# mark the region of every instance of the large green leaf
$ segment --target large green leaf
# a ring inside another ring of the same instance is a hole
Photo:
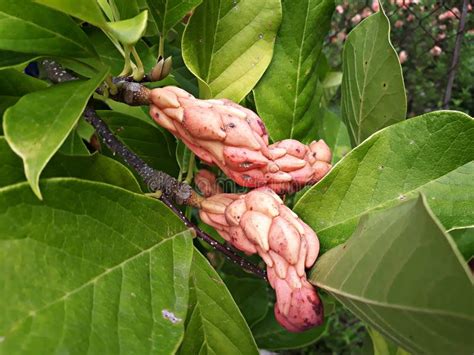
[[[327,323],[321,326],[299,333],[292,333],[283,328],[276,320],[275,318],[273,309],[270,309],[263,320],[252,327],[252,332],[259,347],[268,350],[276,350],[302,348],[316,342],[321,335],[325,333],[327,327]]]
[[[187,313],[189,275],[192,259],[192,241],[184,225],[162,204],[152,199],[102,184],[70,179],[54,179],[43,182],[44,202],[37,200],[26,183],[0,189],[0,293],[0,335],[0,354],[74,353],[113,354],[123,353],[153,354],[177,347],[183,335],[185,318]]]
[[[271,137],[276,141],[288,138],[301,139],[306,137],[308,131],[315,123],[320,102],[317,98],[316,91],[318,80],[317,72],[323,41],[330,27],[331,16],[334,10],[334,0],[295,0],[297,1],[283,1],[283,18],[275,44],[275,51],[270,66],[254,90],[256,107],[259,114],[265,122]]]
[[[465,114],[453,111],[440,111],[426,114],[391,126],[375,134],[343,158],[322,181],[308,191],[295,205],[295,210],[318,234],[323,249],[329,249],[345,241],[353,232],[361,216],[369,211],[395,204],[400,200],[416,195],[421,191],[425,194],[436,215],[447,229],[474,224],[474,188],[474,161],[474,120]]]
[[[275,38],[281,19],[281,5],[279,0],[263,0],[259,1],[249,0],[204,0],[201,5],[197,7],[186,28],[182,43],[182,54],[186,65],[194,75],[198,76],[200,87],[200,96],[204,98],[223,97],[239,102],[249,93],[263,74],[271,60]]]
[[[38,183],[40,174],[50,159],[66,139],[80,117],[90,97],[108,73],[104,71],[94,78],[87,81],[76,81],[59,84],[44,90],[37,91],[24,96],[13,106],[6,111],[3,125],[6,138],[13,150],[24,160],[25,174],[33,190],[40,199],[41,197]]]
[[[152,16],[154,19],[160,32],[161,36],[166,37],[168,31],[178,23],[185,15],[202,2],[202,0],[146,0]]]
[[[16,103],[20,98],[22,96],[28,93],[46,88],[49,85],[45,82],[37,79],[13,69],[0,70],[0,118],[2,117],[5,110]]]
[[[220,277],[201,254],[194,252],[193,265],[190,278],[190,306],[188,318],[186,322],[186,333],[179,352],[184,355],[193,354],[242,354],[247,355],[258,354],[255,342],[245,321]]]
[[[341,90],[342,94],[341,104],[343,117],[349,130],[353,146],[355,146],[380,129],[406,119],[406,98],[402,72],[398,57],[390,41],[390,23],[382,9],[361,22],[348,36],[344,46],[343,55],[343,77]]]
[[[80,19],[98,27],[103,27],[107,24],[104,16],[96,0],[35,0],[33,1],[42,4]]]
[[[331,250],[321,257],[316,264],[311,275],[312,282],[330,293],[360,318],[411,353],[446,354],[471,354],[474,349],[474,339],[471,334],[474,324],[474,280],[450,236],[442,228],[427,206],[425,200],[420,197],[383,210],[370,213],[362,219],[355,233],[346,243]]]
[[[42,175],[43,178],[54,177],[74,177],[82,179],[102,182],[121,187],[134,192],[140,192],[140,186],[132,173],[126,167],[112,159],[99,154],[94,154],[90,156],[67,156],[60,154],[56,154],[51,160]],[[3,166],[0,170],[0,187],[14,184],[25,181],[24,172],[21,159],[12,151],[3,137],[0,137],[0,166]]]
[[[28,0],[0,0],[0,49],[24,53],[28,53],[42,55],[53,55],[65,57],[88,57],[96,55],[86,36],[75,22],[68,16]]]
[[[99,111],[100,116],[107,122],[109,126],[123,142],[153,168],[164,171],[174,176],[178,174],[179,168],[175,158],[176,142],[174,138],[157,126],[152,126],[153,123],[149,117],[150,125],[135,117],[111,111]]]
[[[12,51],[0,50],[0,69],[5,69],[18,66],[23,65],[39,57],[34,54],[20,53]]]

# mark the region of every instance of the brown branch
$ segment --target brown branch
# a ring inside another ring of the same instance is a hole
[[[229,247],[221,244],[208,234],[203,231],[187,218],[183,214],[172,202],[198,207],[204,198],[194,191],[190,185],[181,182],[166,173],[153,169],[114,135],[108,126],[99,116],[93,107],[88,105],[84,112],[84,119],[94,127],[97,134],[103,142],[114,154],[119,156],[125,163],[139,175],[151,192],[161,191],[160,200],[178,216],[185,226],[194,230],[197,237],[206,242],[213,248],[221,253],[234,263],[261,278],[266,279],[266,272],[262,269],[242,257]],[[137,83],[128,81],[123,78],[114,78],[113,81],[119,91],[112,98],[130,105],[141,105],[148,104],[149,89]],[[43,60],[41,63],[48,77],[53,83],[57,83],[79,79],[68,72],[59,64],[51,60]]]

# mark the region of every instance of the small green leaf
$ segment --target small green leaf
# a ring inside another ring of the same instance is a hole
[[[297,0],[297,1],[283,1],[283,18],[275,44],[275,52],[270,66],[254,90],[255,100],[258,113],[263,119],[270,134],[274,141],[290,138],[301,140],[306,137],[308,131],[315,123],[320,102],[316,97],[316,88],[318,84],[318,77],[317,73],[323,42],[330,27],[330,21],[335,7],[333,0]]]
[[[138,182],[132,173],[126,167],[114,160],[97,153],[89,156],[67,156],[60,154],[56,154],[42,173],[42,178],[59,177],[73,177],[88,180],[101,182],[121,187],[128,190],[139,193],[141,190]],[[0,167],[0,188],[6,186],[26,181],[21,159],[13,152],[4,138],[0,136]]]
[[[117,354],[155,354],[165,349],[170,353],[177,348],[183,336],[188,304],[189,276],[193,254],[191,236],[179,219],[165,206],[158,201],[108,185],[71,179],[50,179],[41,183],[45,201],[38,201],[25,183],[0,189],[0,288],[2,295],[0,299],[0,332],[2,339],[0,350],[2,354],[24,353],[28,354],[65,353]]]
[[[77,24],[68,16],[28,0],[0,0],[0,49],[30,54],[69,57],[89,57],[97,56],[87,37]]]
[[[20,53],[12,51],[0,50],[0,69],[4,69],[11,68],[24,65],[38,58],[38,56],[34,54],[30,54]]]
[[[176,149],[175,153],[176,157],[176,160],[179,166],[180,170],[181,173],[185,173],[187,172],[190,160],[190,157],[192,153],[186,145],[180,140],[179,140],[176,145]]]
[[[76,130],[73,130],[68,136],[67,138],[61,146],[58,151],[63,154],[68,155],[88,155],[90,154],[82,139],[78,134]]]
[[[44,90],[37,91],[24,96],[13,106],[6,111],[3,125],[6,138],[12,148],[23,160],[27,179],[36,195],[41,198],[39,187],[39,176],[48,162],[65,140],[79,119],[90,97],[108,73],[105,71],[96,77],[87,81],[76,81],[59,84]]]
[[[335,248],[323,255],[318,261],[311,274],[311,281],[331,294],[365,322],[411,353],[446,354],[470,354],[474,348],[474,339],[471,335],[474,324],[474,279],[451,238],[442,228],[427,206],[423,198],[420,197],[383,210],[371,212],[363,218],[354,234],[346,243]]]
[[[402,71],[397,54],[390,41],[390,24],[381,6],[381,10],[365,19],[350,32],[345,43],[343,53],[343,62],[342,97],[341,102],[342,116],[349,130],[352,145],[356,146],[372,134],[385,127],[405,119],[407,106]]]
[[[168,49],[172,57],[173,64],[172,69],[172,75],[177,82],[179,87],[184,89],[192,94],[197,97],[199,94],[198,83],[196,78],[188,69],[184,63],[181,53],[181,49],[167,45],[165,49],[165,53]]]
[[[271,60],[276,33],[281,21],[281,5],[279,0],[267,0],[263,1],[245,0],[228,1],[212,0],[205,0],[201,5],[197,7],[187,26],[183,36],[182,45],[182,53],[184,61],[189,70],[199,79],[200,91],[200,98],[226,98],[239,102],[250,92],[263,74]]]
[[[351,149],[349,134],[346,127],[342,121],[343,120],[330,110],[320,110],[321,118],[316,122],[318,139],[323,139],[330,148],[332,153],[332,163],[333,165],[348,153]]]
[[[474,226],[469,228],[461,228],[450,230],[449,233],[457,245],[458,248],[464,257],[466,261],[470,261],[474,256]]]
[[[373,354],[376,355],[411,355],[401,348],[397,346],[390,341],[389,341],[384,337],[377,331],[370,327],[366,327],[372,341],[373,349]]]
[[[175,26],[180,21],[184,18],[184,16],[202,2],[202,0],[146,0],[150,12],[156,23],[161,36],[165,38],[169,30]]]
[[[325,178],[303,195],[296,204],[294,210],[318,233],[323,251],[329,249],[345,241],[353,232],[361,216],[372,210],[389,206],[422,192],[426,195],[429,204],[446,229],[474,225],[474,187],[474,161],[474,119],[462,113],[453,111],[438,111],[410,119],[389,127],[375,134],[339,161]]]
[[[73,0],[34,0],[34,2],[39,3],[80,19],[93,25],[99,27],[103,27],[107,24],[104,16],[96,0],[79,0],[81,1]]]
[[[184,355],[191,354],[224,354],[228,355],[238,354],[247,355],[258,354],[257,347],[250,331],[242,315],[220,277],[205,258],[200,253],[194,253],[193,264],[190,279],[190,307],[186,324],[186,332],[179,353]]]
[[[111,111],[99,111],[99,114],[120,139],[133,151],[152,167],[156,169],[164,171],[173,176],[177,176],[179,169],[175,158],[176,140],[167,132],[156,126],[144,122],[138,118]],[[148,118],[149,122],[152,119]]]
[[[273,309],[270,309],[263,320],[255,325],[252,329],[252,332],[259,347],[263,349],[275,351],[277,350],[301,348],[309,345],[317,341],[325,332],[327,328],[327,321],[321,326],[299,333],[292,333],[283,328],[276,320],[275,318]]]
[[[112,22],[107,23],[107,27],[111,34],[117,39],[121,42],[128,45],[135,45],[140,39],[144,35],[146,28],[148,16],[148,11],[146,10],[136,16],[132,18],[120,21]]]

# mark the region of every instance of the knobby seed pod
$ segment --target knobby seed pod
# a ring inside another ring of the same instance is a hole
[[[180,139],[204,162],[217,165],[224,173],[240,185],[247,187],[255,187],[268,186],[280,194],[297,191],[308,184],[313,184],[319,180],[330,170],[331,154],[330,149],[323,140],[315,141],[307,146],[291,138],[269,145],[268,136],[264,123],[254,112],[227,99],[211,100],[199,100],[184,90],[171,86],[162,88],[153,89],[150,94],[150,114],[155,121]]]
[[[251,191],[245,194],[229,194],[223,193],[208,197],[201,203],[200,216],[203,222],[215,228],[222,237],[236,248],[248,254],[258,253],[267,265],[268,280],[276,293],[275,316],[279,323],[289,331],[300,332],[323,323],[323,308],[315,288],[306,279],[305,268],[311,267],[315,262],[319,252],[319,241],[314,231],[286,206],[277,194],[267,187],[263,187]]]

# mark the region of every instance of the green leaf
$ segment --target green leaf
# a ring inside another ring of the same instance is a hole
[[[20,53],[12,51],[0,50],[0,69],[6,69],[18,66],[24,65],[38,58],[38,56],[34,54],[30,54]]]
[[[134,192],[141,192],[139,184],[135,177],[126,167],[114,160],[97,153],[89,156],[67,156],[60,154],[55,155],[45,169],[42,175],[43,178],[56,177],[74,177],[82,179],[101,182],[121,187]],[[0,188],[5,186],[14,184],[25,181],[24,172],[21,159],[13,152],[4,138],[0,136],[0,166],[3,166],[0,170]]]
[[[134,17],[140,13],[140,9],[138,5],[137,0],[115,0],[113,1],[118,12],[120,16],[120,19],[126,19]]]
[[[81,1],[73,0],[34,0],[34,2],[39,3],[80,19],[93,25],[99,27],[103,27],[107,24],[104,16],[96,0],[79,0]]]
[[[30,54],[69,57],[90,57],[96,56],[93,48],[84,33],[76,23],[68,16],[38,4],[33,3],[29,0],[0,0],[0,49]]]
[[[323,251],[329,249],[345,241],[353,232],[361,216],[374,209],[387,207],[417,194],[420,190],[425,194],[434,212],[447,229],[469,225],[474,225],[473,171],[474,167],[474,119],[462,113],[453,111],[438,111],[416,117],[386,128],[375,134],[343,158],[326,177],[308,191],[297,203],[294,209],[318,234]]]
[[[405,119],[407,106],[402,71],[397,54],[390,41],[390,24],[388,19],[382,9],[365,19],[350,32],[345,43],[343,51],[343,75],[341,91],[342,95],[341,102],[342,116],[349,130],[352,144],[356,146],[372,134],[385,127]]]
[[[172,70],[171,74],[177,82],[179,87],[184,89],[192,94],[197,97],[199,94],[198,83],[196,78],[188,69],[184,63],[181,53],[181,49],[177,48],[169,45],[165,47],[165,54],[167,50],[171,56],[172,54]]]
[[[251,327],[256,323],[262,320],[268,312],[269,308],[269,299],[267,289],[267,284],[264,280],[247,277],[243,278],[230,275],[226,275],[223,280],[243,315],[248,325]]]
[[[40,174],[50,159],[66,139],[79,119],[91,95],[104,79],[108,72],[104,71],[94,78],[87,81],[76,81],[59,84],[44,90],[37,91],[24,96],[14,105],[5,112],[4,125],[4,130],[6,138],[12,148],[23,160],[27,179],[36,195],[41,199],[41,195],[38,182]]]
[[[192,152],[187,147],[181,140],[178,140],[176,145],[176,149],[175,153],[176,157],[176,160],[179,166],[180,172],[181,173],[185,173],[187,172]]]
[[[64,142],[61,146],[58,151],[63,154],[68,155],[88,155],[90,154],[82,139],[78,134],[76,130],[73,130],[68,136]]]
[[[341,86],[342,80],[342,72],[336,72],[332,71],[327,73],[324,78],[320,84],[323,89],[323,95],[322,106],[327,107],[338,91],[339,87]]]
[[[273,309],[268,311],[264,320],[258,323],[252,328],[252,332],[259,347],[259,348],[273,351],[287,349],[294,349],[307,346],[315,342],[325,333],[327,326],[327,321],[321,326],[299,333],[291,333],[286,330],[276,321]]]
[[[44,202],[38,201],[25,183],[0,190],[0,285],[2,296],[0,300],[0,333],[2,337],[0,352],[32,354],[61,352],[66,353],[116,354],[121,353],[150,354],[177,347],[183,335],[188,303],[188,288],[192,257],[192,240],[184,225],[161,202],[106,185],[70,179],[54,179],[43,182]]]
[[[301,140],[306,137],[308,131],[315,123],[320,102],[317,98],[316,89],[318,82],[317,72],[320,59],[323,42],[330,27],[330,22],[334,9],[334,0],[298,0],[298,1],[283,1],[283,20],[275,44],[275,51],[271,64],[254,91],[256,107],[259,114],[263,119],[270,134],[274,141],[290,138]]]
[[[322,118],[316,122],[318,138],[324,140],[330,148],[333,156],[332,159],[332,164],[335,164],[351,150],[349,134],[346,127],[340,118],[336,114],[329,110],[320,110]]]
[[[44,89],[49,86],[47,83],[13,69],[0,70],[0,117],[2,117],[5,110],[16,103],[20,98],[22,96],[38,90]]]
[[[175,158],[176,140],[168,133],[159,128],[134,117],[111,111],[99,111],[99,114],[109,126],[123,142],[153,168],[164,171],[173,176],[177,176],[179,169]]]
[[[191,354],[243,354],[247,355],[258,354],[255,342],[249,329],[239,310],[218,274],[209,264],[207,260],[199,253],[194,253],[193,264],[190,279],[190,307],[186,324],[185,336],[179,353],[184,355]]]
[[[385,338],[378,332],[374,329],[367,327],[368,332],[372,341],[373,349],[373,354],[376,355],[411,355],[401,348],[397,346],[390,341]]]
[[[161,36],[165,38],[169,30],[184,18],[184,16],[202,2],[202,0],[146,0],[150,12],[156,23]]]
[[[442,228],[427,206],[423,198],[420,197],[383,210],[370,213],[362,219],[355,233],[346,243],[335,248],[323,255],[318,261],[311,274],[311,281],[331,294],[365,322],[411,353],[448,354],[469,354],[474,348],[474,340],[471,335],[474,324],[474,280],[450,236]]]
[[[183,36],[182,45],[182,53],[184,61],[189,70],[199,79],[200,91],[200,98],[226,98],[239,102],[250,92],[263,74],[271,60],[276,33],[281,21],[281,5],[279,0],[267,0],[263,1],[245,0],[226,1],[214,0],[204,0],[202,4],[196,9],[187,26]]]
[[[107,23],[107,27],[113,37],[117,39],[121,42],[128,45],[135,45],[140,39],[144,35],[146,28],[148,16],[148,11],[146,10],[136,16],[132,18],[120,21],[112,22]]]
[[[459,250],[467,261],[471,260],[474,256],[474,226],[469,228],[462,228],[450,230],[449,233],[452,237],[456,244]]]
[[[137,118],[147,124],[151,126],[161,128],[153,120],[148,113],[148,107],[138,106],[130,106],[124,103],[112,100],[113,99],[106,99],[105,102],[112,110],[117,112],[123,114]]]

